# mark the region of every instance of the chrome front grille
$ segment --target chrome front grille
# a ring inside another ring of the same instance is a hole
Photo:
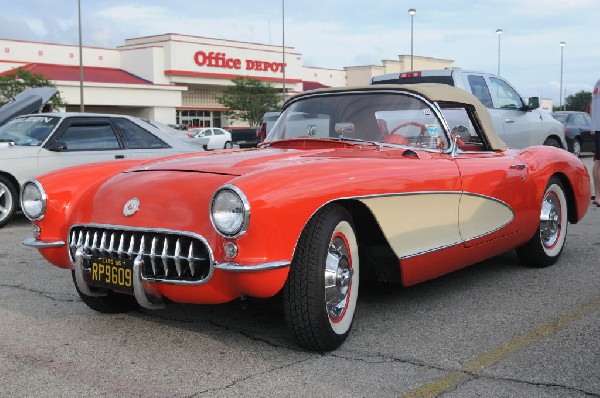
[[[212,275],[212,253],[206,241],[199,235],[179,231],[150,229],[139,229],[127,227],[98,225],[76,225],[70,229],[68,238],[69,252],[73,262],[77,248],[82,248],[86,256],[104,256],[112,258],[119,258],[134,259],[139,257],[143,260],[142,273],[143,278],[150,281],[200,284]]]

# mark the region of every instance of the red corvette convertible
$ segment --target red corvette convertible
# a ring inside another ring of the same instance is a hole
[[[84,303],[98,312],[122,312],[138,307],[161,308],[167,303],[221,303],[245,296],[267,298],[281,291],[286,322],[301,347],[321,351],[336,349],[346,338],[352,326],[361,278],[396,281],[407,287],[514,249],[526,265],[543,268],[556,262],[564,248],[568,223],[577,223],[587,211],[590,195],[589,175],[583,163],[567,151],[551,147],[532,147],[521,150],[508,149],[495,133],[487,110],[473,95],[446,85],[423,84],[410,86],[386,85],[307,92],[290,99],[264,143],[257,149],[191,154],[157,159],[100,163],[46,174],[23,185],[21,208],[34,225],[34,236],[23,243],[38,249],[47,260],[59,267],[71,270],[75,286]]]

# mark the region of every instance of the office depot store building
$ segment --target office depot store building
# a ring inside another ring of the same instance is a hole
[[[84,103],[86,112],[121,113],[156,120],[161,122],[202,126],[231,127],[240,122],[227,119],[223,114],[226,109],[216,100],[237,76],[250,77],[268,82],[280,90],[284,87],[288,95],[319,87],[346,85],[346,70],[308,67],[302,65],[302,54],[295,52],[293,47],[285,47],[285,66],[281,46],[172,34],[166,34],[125,40],[125,44],[114,49],[89,47],[83,47],[84,81]],[[0,39],[0,74],[4,74],[18,67],[43,75],[54,82],[68,104],[67,111],[78,111],[80,103],[79,51],[78,46]]]

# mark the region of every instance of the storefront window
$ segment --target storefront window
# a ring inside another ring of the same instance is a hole
[[[194,127],[221,127],[221,111],[188,110],[178,110],[176,114],[176,123]]]

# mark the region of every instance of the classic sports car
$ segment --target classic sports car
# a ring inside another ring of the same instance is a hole
[[[543,267],[556,263],[564,247],[568,223],[577,223],[588,210],[590,194],[589,176],[583,163],[567,151],[552,147],[534,147],[512,151],[495,135],[487,109],[470,93],[442,84],[407,85],[386,85],[341,89],[323,89],[298,95],[286,102],[281,116],[259,149],[179,155],[157,160],[102,163],[50,173],[26,183],[22,190],[22,208],[34,225],[34,236],[23,243],[36,248],[52,264],[72,271],[75,286],[84,303],[98,312],[120,312],[139,306],[158,309],[168,303],[221,303],[245,296],[268,298],[281,291],[286,321],[301,347],[325,352],[336,348],[346,339],[353,321],[361,277],[398,282],[407,287],[516,248],[521,259],[530,266]]]

